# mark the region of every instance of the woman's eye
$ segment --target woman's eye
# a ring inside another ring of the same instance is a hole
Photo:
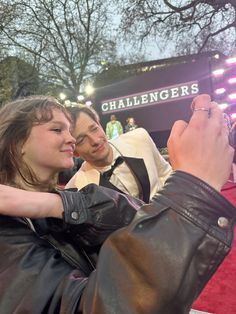
[[[51,130],[57,133],[61,133],[62,131],[63,130],[59,128],[55,128]]]

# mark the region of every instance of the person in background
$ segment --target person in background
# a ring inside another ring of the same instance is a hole
[[[72,188],[76,187],[80,189],[90,183],[93,183],[120,191],[140,199],[147,203],[155,194],[159,190],[163,187],[164,183],[172,171],[170,164],[165,160],[159,152],[155,144],[146,130],[142,128],[121,135],[116,139],[108,141],[105,133],[99,121],[98,114],[91,108],[83,105],[69,108],[74,124],[72,133],[76,140],[75,152],[75,156],[82,158],[84,162],[78,171],[67,184],[65,188]]]
[[[118,138],[122,133],[123,135],[123,127],[120,121],[119,122],[114,114],[113,113],[110,117],[110,121],[106,124],[106,134],[108,139],[114,139]]]
[[[139,127],[138,126],[135,122],[134,118],[133,117],[129,117],[126,121],[127,121],[127,124],[125,126],[125,133],[126,133],[135,129]]]
[[[108,209],[106,205],[111,204],[119,209],[122,204],[121,200],[129,200],[135,204],[136,200],[112,190],[93,185],[88,186],[84,191],[59,191],[55,193],[40,192],[39,186],[47,187],[46,174],[51,168],[50,175],[59,169],[71,166],[72,156],[71,152],[74,142],[69,133],[70,127],[68,120],[57,108],[41,117],[40,110],[25,126],[26,116],[31,119],[30,110],[24,110],[14,103],[12,109],[22,116],[15,119],[3,108],[0,112],[0,151],[1,160],[16,166],[5,168],[2,164],[1,181],[25,188],[31,187],[31,191],[25,191],[9,186],[0,185],[0,207],[1,219],[0,248],[1,252],[0,275],[0,313],[57,313],[75,314],[79,313],[100,314],[123,313],[188,314],[192,304],[229,252],[232,245],[236,214],[235,209],[219,192],[229,176],[234,150],[229,144],[228,137],[229,131],[225,125],[221,110],[207,95],[200,95],[193,102],[193,115],[189,123],[178,121],[174,124],[168,143],[171,162],[175,171],[170,176],[162,190],[157,193],[150,204],[142,206],[134,215],[133,219],[127,221],[128,225],[110,234],[102,245],[96,266],[91,271],[90,262],[83,253],[83,246],[78,246],[75,251],[68,241],[71,228],[78,234],[71,239],[77,240],[84,235],[77,232],[83,224],[84,230],[91,229],[90,235],[85,240],[97,239],[102,229],[109,229],[119,217],[112,208]],[[58,224],[57,229],[38,230],[37,218],[50,217],[51,222],[57,223],[63,220],[63,224]],[[34,175],[40,170],[36,180],[31,182],[32,177],[27,175],[29,170],[34,170]],[[19,167],[22,157],[27,166],[31,160],[31,168]],[[60,227],[64,230],[63,237],[58,241]],[[29,219],[20,219],[15,216],[25,216]],[[23,125],[27,135],[24,141]],[[206,158],[201,158],[203,150]],[[88,205],[93,206],[88,213]],[[124,205],[123,214],[128,208]]]

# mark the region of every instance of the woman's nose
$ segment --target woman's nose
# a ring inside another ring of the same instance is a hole
[[[75,138],[72,136],[70,132],[67,132],[66,140],[69,142],[72,142],[70,143],[75,144],[76,142]]]

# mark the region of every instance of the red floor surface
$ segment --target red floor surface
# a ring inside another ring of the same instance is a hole
[[[217,314],[236,314],[236,249],[236,241],[234,238],[234,244],[230,254],[226,257],[224,261],[216,273],[209,282],[199,297],[193,305],[192,308],[198,310],[212,313]],[[222,194],[232,203],[236,206],[236,184],[228,181],[222,190]],[[236,228],[235,230],[235,239],[236,237]]]

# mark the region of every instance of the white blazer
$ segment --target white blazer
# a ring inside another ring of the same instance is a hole
[[[164,183],[171,173],[172,169],[169,163],[161,155],[152,139],[146,130],[142,128],[138,128],[134,130],[123,134],[116,139],[109,141],[114,149],[119,153],[117,154],[126,157],[138,158],[143,159],[146,168],[150,186],[150,200],[155,194],[155,193],[163,187]],[[85,161],[77,172],[66,185],[66,188],[76,187],[80,189],[90,183],[94,183],[99,185],[100,179],[100,173],[98,169],[93,168],[90,164]],[[127,186],[127,190],[125,192],[135,196],[130,191],[135,181],[127,177],[127,171],[124,170],[125,165],[121,164],[114,172],[119,176],[119,180],[123,182]],[[130,169],[128,174],[132,175]]]

